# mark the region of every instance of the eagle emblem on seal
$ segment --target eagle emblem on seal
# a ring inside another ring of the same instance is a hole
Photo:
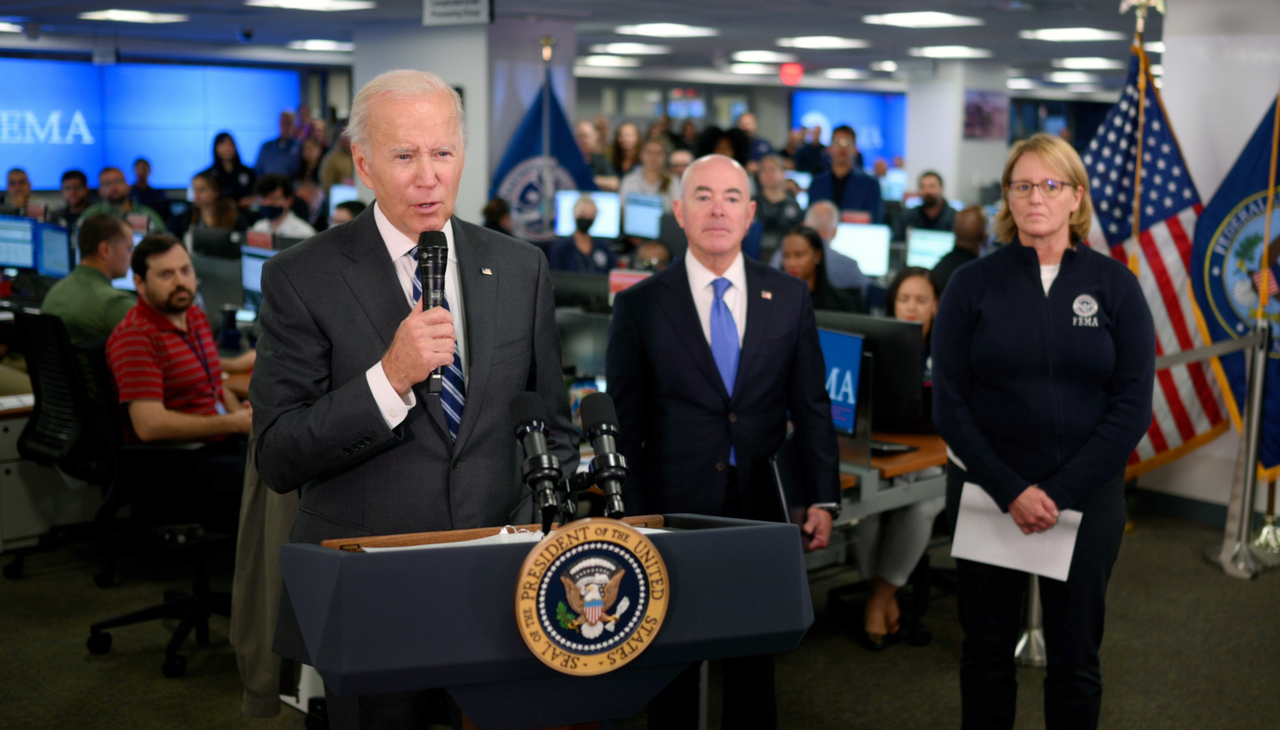
[[[606,558],[590,557],[579,561],[568,567],[559,577],[565,588],[567,604],[561,602],[557,607],[557,621],[563,629],[580,631],[583,637],[589,639],[598,638],[605,630],[614,631],[617,621],[629,608],[630,600],[624,596],[619,603],[618,595],[625,570]]]

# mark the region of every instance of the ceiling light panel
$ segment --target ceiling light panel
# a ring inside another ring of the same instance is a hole
[[[779,70],[777,66],[757,63],[732,63],[727,66],[728,72],[741,75],[772,75],[777,74]]]
[[[775,41],[778,46],[813,50],[831,50],[867,48],[871,45],[864,40],[831,36],[802,36],[804,37],[780,38]]]
[[[649,24],[628,25],[616,27],[614,32],[624,35],[634,35],[665,38],[686,38],[719,36],[719,31],[714,28],[702,27],[673,23],[647,23]]]
[[[748,50],[736,52],[732,54],[732,59],[737,62],[754,63],[785,63],[797,61],[795,54],[764,50]]]
[[[339,41],[319,39],[313,39],[311,40],[302,40],[290,42],[287,46],[289,49],[323,52],[353,52],[355,48],[354,43]]]
[[[897,62],[890,60],[886,61],[881,61],[873,62],[869,65],[872,70],[892,73],[898,71],[898,66]]]
[[[104,10],[81,13],[78,17],[84,20],[97,20],[119,22],[155,24],[186,22],[190,16],[183,14],[153,13],[144,11],[117,9]]]
[[[925,11],[921,12],[905,12],[863,16],[862,21],[866,24],[895,26],[899,27],[920,29],[925,28],[939,28],[973,26],[985,25],[985,21],[981,18],[956,15],[942,12]]]
[[[577,63],[582,65],[596,67],[623,68],[635,68],[641,65],[639,59],[628,57],[612,55],[590,55],[576,58]]]
[[[597,44],[590,46],[590,51],[595,54],[624,55],[656,55],[669,54],[673,50],[670,46],[632,42],[618,42],[614,43]]]
[[[1019,31],[1019,37],[1025,39],[1059,42],[1090,42],[1123,40],[1127,37],[1124,33],[1093,28],[1075,27],[1077,28],[1057,28]]]
[[[377,7],[377,3],[373,0],[246,0],[245,4],[249,6],[313,11],[322,12],[332,12],[373,9]]]
[[[1058,71],[1051,72],[1046,75],[1047,80],[1055,83],[1070,84],[1081,84],[1092,83],[1098,80],[1096,75],[1080,71]]]
[[[1153,41],[1144,43],[1143,46],[1144,50],[1150,53],[1156,53],[1163,54],[1165,51],[1165,45],[1163,41]]]
[[[1053,67],[1074,70],[1115,70],[1127,68],[1127,64],[1123,60],[1099,57],[1076,57],[1068,58],[1053,59],[1051,63]]]
[[[965,46],[953,45],[949,46],[931,46],[912,48],[908,49],[908,53],[913,56],[940,59],[973,59],[988,58],[993,55],[990,50]]]
[[[1007,88],[1015,90],[1027,90],[1039,88],[1040,84],[1029,78],[1008,78],[1006,84]]]
[[[844,68],[825,69],[821,74],[826,78],[836,80],[855,80],[868,78],[871,75],[861,69]]]

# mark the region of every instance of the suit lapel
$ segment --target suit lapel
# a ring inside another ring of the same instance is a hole
[[[466,342],[468,361],[468,377],[464,408],[458,432],[457,446],[463,445],[474,429],[484,403],[488,378],[491,369],[497,322],[497,296],[501,272],[483,240],[478,236],[471,235],[454,218],[452,222],[460,285],[464,302]],[[491,274],[481,274],[482,268],[486,269]]]
[[[660,306],[678,340],[685,348],[704,376],[724,399],[728,400],[729,396],[701,326],[701,322],[692,295],[685,263],[682,259],[671,265],[665,284],[667,290],[659,296]]]
[[[747,320],[736,380],[736,384],[742,384],[753,359],[758,355],[771,323],[770,321],[774,310],[772,299],[763,297],[763,277],[752,261],[747,259],[745,269],[747,285]],[[735,394],[741,393],[741,388],[735,387]]]
[[[351,224],[343,252],[352,263],[342,269],[342,276],[381,339],[385,348],[389,348],[400,323],[411,311],[379,230],[378,231],[372,205]]]

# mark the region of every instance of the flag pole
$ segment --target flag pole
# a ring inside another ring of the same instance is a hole
[[[1133,43],[1137,51],[1140,65],[1137,83],[1138,100],[1137,143],[1133,195],[1133,210],[1131,234],[1134,240],[1134,247],[1129,251],[1128,262],[1129,267],[1134,274],[1138,276],[1138,252],[1140,231],[1143,157],[1148,60],[1142,47],[1142,41],[1149,0],[1136,0],[1135,10],[1136,25]]]
[[[542,197],[541,206],[543,230],[548,231],[552,224],[555,192],[554,177],[550,138],[550,118],[551,84],[550,64],[556,39],[550,36],[544,36],[540,39],[543,65],[544,88],[541,96],[542,102],[542,156],[541,185]]]
[[[1263,250],[1261,255],[1262,271],[1259,281],[1260,301],[1256,327],[1258,331],[1270,331],[1270,325],[1265,316],[1265,310],[1269,303],[1270,281],[1272,274],[1268,265],[1274,203],[1276,193],[1277,153],[1280,148],[1280,95],[1277,95],[1272,136],[1272,143],[1264,228]],[[1252,544],[1255,553],[1262,552],[1264,562],[1273,563],[1268,557],[1273,558],[1280,553],[1280,531],[1277,530],[1275,504],[1276,484],[1274,480],[1269,483],[1266,521],[1256,540]],[[1265,365],[1266,348],[1264,347],[1262,360]]]

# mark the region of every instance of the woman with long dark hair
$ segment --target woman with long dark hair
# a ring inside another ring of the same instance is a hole
[[[213,164],[204,171],[212,175],[220,187],[224,195],[237,203],[240,208],[248,208],[254,201],[253,186],[257,179],[253,171],[241,161],[235,140],[230,133],[224,131],[216,135],[213,144]]]
[[[191,183],[192,197],[192,205],[189,213],[176,217],[171,223],[171,231],[175,237],[183,239],[186,232],[199,228],[212,228],[232,230],[245,230],[236,203],[221,194],[221,188],[215,176],[208,171],[195,174]]]
[[[828,279],[825,265],[823,244],[820,236],[815,229],[804,226],[794,228],[782,241],[782,262],[784,270],[808,283],[814,309],[853,312],[855,307],[849,297],[832,285]]]

